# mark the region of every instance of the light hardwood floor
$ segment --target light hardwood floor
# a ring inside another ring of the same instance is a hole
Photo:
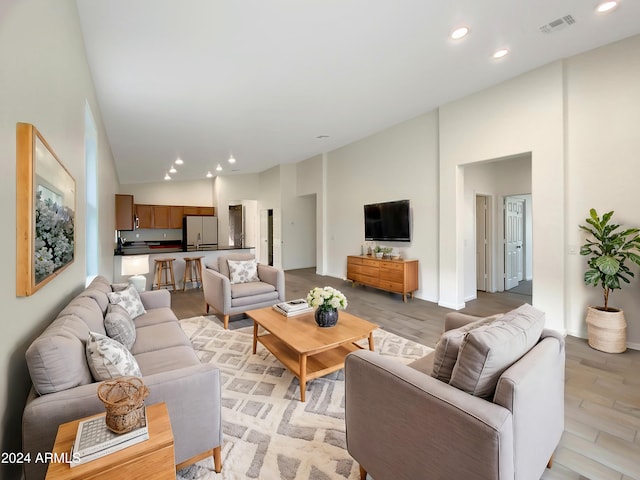
[[[585,340],[573,337],[566,337],[565,431],[555,454],[553,467],[545,472],[542,479],[614,479],[621,480],[640,479],[640,351],[629,350],[622,354],[607,354],[591,349]],[[350,283],[336,278],[316,275],[315,268],[286,271],[286,299],[303,298],[312,287],[329,285],[339,289],[346,295],[349,302],[348,312],[376,323],[388,331],[431,347],[435,346],[443,328],[445,314],[450,310],[416,298],[404,304],[400,296],[361,286],[352,287]],[[479,291],[478,299],[468,302],[462,312],[482,316],[508,311],[522,304],[531,302],[530,296],[513,293],[490,294]],[[186,318],[205,314],[202,290],[191,289],[186,292],[176,292],[173,296],[173,308],[179,318]],[[250,321],[241,315],[231,318],[230,328],[252,325]]]

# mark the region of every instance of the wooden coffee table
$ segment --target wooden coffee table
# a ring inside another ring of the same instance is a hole
[[[363,348],[353,342],[368,338],[369,350],[374,351],[373,331],[379,326],[340,310],[337,326],[321,328],[316,324],[313,312],[291,317],[286,317],[276,312],[270,306],[260,309],[245,312],[254,321],[253,340],[253,353],[256,353],[258,340],[294,375],[300,380],[300,401],[305,402],[306,381],[321,377],[344,367],[345,356],[349,353]],[[259,326],[263,328],[269,333],[258,335]]]

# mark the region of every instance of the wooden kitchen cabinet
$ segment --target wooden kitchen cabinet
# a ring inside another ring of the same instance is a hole
[[[115,194],[115,211],[116,215],[115,222],[115,230],[134,230],[134,199],[133,195],[119,194]]]
[[[136,204],[135,211],[136,209],[137,224],[136,228],[143,229],[149,229],[154,228],[154,210],[152,205],[148,205]]]
[[[184,207],[180,206],[153,205],[153,228],[160,229],[178,229],[182,228],[182,221],[184,214]]]
[[[160,229],[166,229],[170,228],[170,206],[163,206],[153,205],[153,228]]]
[[[184,206],[184,215],[215,215],[215,207],[190,206]]]
[[[184,210],[184,206],[169,206],[169,215],[170,219],[169,224],[169,228],[174,229],[181,229],[183,225]]]
[[[119,213],[118,206],[118,202],[125,204],[124,199],[117,199],[120,195],[116,195],[116,222],[118,230],[149,229],[182,229],[183,225],[183,219],[185,215],[215,215],[215,207],[161,205],[133,204],[133,195],[122,195],[124,197],[130,197],[131,206],[130,223],[126,228],[121,228],[117,225],[126,225],[118,222],[119,215],[125,216],[125,213]],[[137,226],[134,221],[133,218],[137,218]],[[125,207],[120,207],[123,211]]]

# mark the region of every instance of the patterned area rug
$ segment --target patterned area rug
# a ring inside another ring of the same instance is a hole
[[[212,480],[269,479],[306,480],[359,479],[358,465],[346,452],[344,417],[344,370],[307,382],[306,403],[299,402],[299,382],[264,346],[258,344],[257,355],[252,355],[252,327],[226,331],[217,322],[206,317],[196,317],[179,321],[182,327],[192,341],[202,362],[213,363],[221,369],[224,443],[222,450],[223,473],[215,474],[212,459],[207,459],[179,471],[177,478],[181,480]],[[376,352],[396,358],[400,362],[407,363],[428,353],[432,349],[379,329],[374,334]]]

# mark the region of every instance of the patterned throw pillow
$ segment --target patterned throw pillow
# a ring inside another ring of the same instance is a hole
[[[106,336],[93,332],[91,332],[86,344],[86,356],[90,370],[95,381],[101,381],[108,380],[122,376],[133,376],[142,377],[142,373],[136,360],[126,347],[118,342]]]
[[[138,292],[133,285],[129,285],[129,287],[121,291],[108,293],[109,303],[121,305],[129,314],[132,320],[141,315],[146,313]]]
[[[260,282],[257,271],[257,259],[250,259],[252,260],[240,261],[228,260],[228,263],[230,275],[230,284],[256,282]]]
[[[136,331],[134,323],[131,317],[125,308],[119,304],[110,304],[107,308],[107,312],[104,321],[104,325],[107,335],[111,338],[117,341],[127,347],[130,351],[136,339]]]

